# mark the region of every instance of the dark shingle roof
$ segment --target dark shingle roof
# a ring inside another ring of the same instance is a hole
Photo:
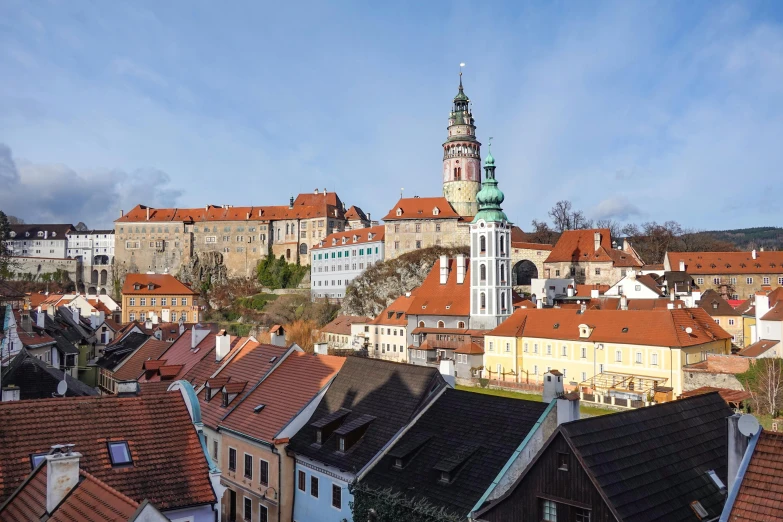
[[[390,488],[411,498],[425,497],[431,504],[461,516],[466,516],[487,489],[547,407],[545,403],[486,395],[472,392],[447,389],[443,395],[431,406],[365,477],[362,483],[370,488],[381,489]],[[439,483],[439,470],[450,471],[460,469],[450,484]],[[407,461],[402,469],[393,469],[395,458],[401,458]]]
[[[66,396],[81,396],[98,395],[97,391],[86,384],[74,378],[60,370],[52,367],[43,361],[31,355],[24,347],[13,359],[9,365],[3,370],[2,379],[3,386],[14,385],[20,388],[20,394],[21,400],[49,398],[57,391],[58,383],[65,379],[67,383]]]
[[[356,357],[348,357],[345,363],[307,424],[291,440],[289,450],[346,471],[358,472],[405,426],[436,392],[447,385],[436,368],[424,367]],[[322,445],[316,445],[316,428],[311,423],[317,423],[323,418],[332,414],[342,408],[350,410],[350,414],[342,418],[342,424],[347,424],[364,415],[376,417],[367,427],[362,437],[344,453],[338,452],[338,437],[333,435],[324,440]]]
[[[150,337],[145,334],[133,332],[123,339],[105,350],[104,354],[96,363],[99,367],[112,370],[120,363],[128,357]]]

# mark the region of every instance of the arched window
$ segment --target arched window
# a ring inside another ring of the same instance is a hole
[[[461,321],[459,322],[458,323],[458,328],[463,329],[465,328],[465,322]]]
[[[303,244],[300,244],[299,251],[300,255],[306,255],[307,253],[307,246],[305,243],[301,243]]]
[[[500,279],[501,283],[505,283],[506,282],[505,271],[505,264],[501,263],[500,268]]]
[[[419,321],[418,326],[421,328],[425,327],[425,325],[424,321]]]
[[[445,323],[442,321],[438,321],[437,326],[439,328],[445,328]]]
[[[486,253],[486,236],[482,236],[484,235],[480,236],[480,252],[482,253]]]
[[[480,267],[480,280],[481,282],[485,282],[487,277],[486,266],[485,264],[481,264]]]
[[[286,223],[286,235],[289,235],[289,225],[290,224]]]
[[[486,294],[482,292],[480,295],[480,308],[481,310],[485,310],[486,308]]]

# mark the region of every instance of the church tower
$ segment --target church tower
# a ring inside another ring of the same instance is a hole
[[[495,163],[490,149],[485,161],[485,179],[482,187],[476,197],[479,209],[470,225],[471,253],[471,285],[470,304],[471,310],[470,329],[493,329],[510,316],[513,310],[510,265],[510,241],[511,225],[501,207],[504,197],[495,178]]]
[[[443,145],[444,150],[443,163],[443,195],[451,204],[459,215],[466,216],[475,216],[478,211],[476,196],[481,187],[480,144],[476,138],[474,121],[470,107],[470,101],[463,91],[462,78],[462,72],[460,72],[460,79],[459,90],[453,101],[453,105],[449,116],[448,135],[447,141]]]

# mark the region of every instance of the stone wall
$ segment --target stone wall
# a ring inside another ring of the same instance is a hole
[[[40,280],[44,274],[53,274],[58,270],[62,270],[66,272],[71,282],[78,284],[81,280],[81,268],[77,260],[73,259],[52,259],[25,257],[14,257],[13,262],[17,265],[13,271],[17,275],[17,279],[25,279],[25,274],[29,274],[36,280]]]
[[[734,374],[726,373],[718,373],[695,369],[691,369],[683,368],[683,391],[691,391],[705,386],[710,387],[723,388],[735,390],[744,390],[742,385]]]
[[[385,227],[385,259],[392,259],[410,251],[436,246],[450,247],[455,246],[468,246],[470,242],[469,224],[460,222],[456,219],[422,219],[420,220],[409,220],[386,222]]]

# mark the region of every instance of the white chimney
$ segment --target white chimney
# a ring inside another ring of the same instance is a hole
[[[557,423],[558,425],[580,419],[580,400],[578,394],[574,394],[577,396],[573,399],[567,398],[564,396],[556,397]]]
[[[440,366],[439,370],[444,380],[454,389],[456,383],[455,378],[455,365],[453,360],[449,359],[444,359],[440,361]]]
[[[121,209],[120,212],[120,217],[123,217],[124,215],[124,210]]]
[[[757,252],[754,248],[751,252],[752,258],[753,260],[757,259]]]
[[[622,295],[620,299],[620,306],[621,310],[628,310],[628,302],[627,297],[626,295]]]
[[[679,270],[680,272],[684,272],[685,270],[685,262],[684,260],[680,260],[679,263]]]
[[[80,323],[80,312],[78,308],[79,307],[74,306],[72,309],[72,317],[74,322],[78,324]]]
[[[674,309],[674,304],[670,302],[671,303],[667,303],[667,309],[671,310]]]
[[[283,327],[279,327],[278,329],[271,333],[270,342],[272,345],[286,347],[287,343]]]
[[[100,315],[96,312],[92,312],[89,318],[91,327],[94,331],[99,326],[102,321]]]
[[[757,324],[760,319],[769,312],[770,308],[768,295],[764,292],[757,292],[755,296],[755,313]]]
[[[82,455],[71,450],[72,445],[56,445],[52,447],[51,454],[46,455],[47,475],[46,498],[46,511],[51,514],[62,501],[78,483],[79,479],[79,461]]]
[[[594,250],[596,250],[596,251],[600,248],[601,244],[601,235],[599,232],[595,232],[594,235]]]
[[[36,312],[36,326],[41,329],[43,329],[45,325],[45,315],[42,311],[42,307],[38,305]]]
[[[537,299],[536,302],[536,308],[538,309],[542,309],[543,307],[543,299]]]
[[[198,329],[195,324],[191,331],[191,349],[195,349],[202,340],[210,333],[210,329]]]
[[[445,255],[441,255],[439,264],[440,268],[440,284],[443,285],[447,284],[449,270],[448,265],[448,257]]]
[[[19,401],[20,399],[20,388],[13,385],[2,388],[2,394],[0,397],[0,402]]]
[[[148,206],[146,209],[146,220],[149,221],[150,215],[150,209]]]
[[[220,361],[230,352],[231,337],[227,334],[225,330],[221,330],[216,337],[216,361]]]
[[[157,325],[159,323],[159,319],[157,313],[152,312],[151,319],[153,325]]]
[[[466,268],[466,256],[463,254],[458,254],[456,259],[457,267],[457,284],[462,284],[464,283]]]
[[[563,395],[564,391],[563,374],[557,370],[550,370],[543,375],[543,403],[550,403],[555,399]]]
[[[316,194],[319,194],[319,189],[317,188],[315,188],[314,193],[314,194],[318,195]]]
[[[568,297],[572,297],[575,295],[575,291],[573,286],[571,285],[569,285],[567,289],[566,293]]]
[[[591,299],[598,298],[600,297],[600,290],[597,288],[591,288],[591,296],[590,294]]]

